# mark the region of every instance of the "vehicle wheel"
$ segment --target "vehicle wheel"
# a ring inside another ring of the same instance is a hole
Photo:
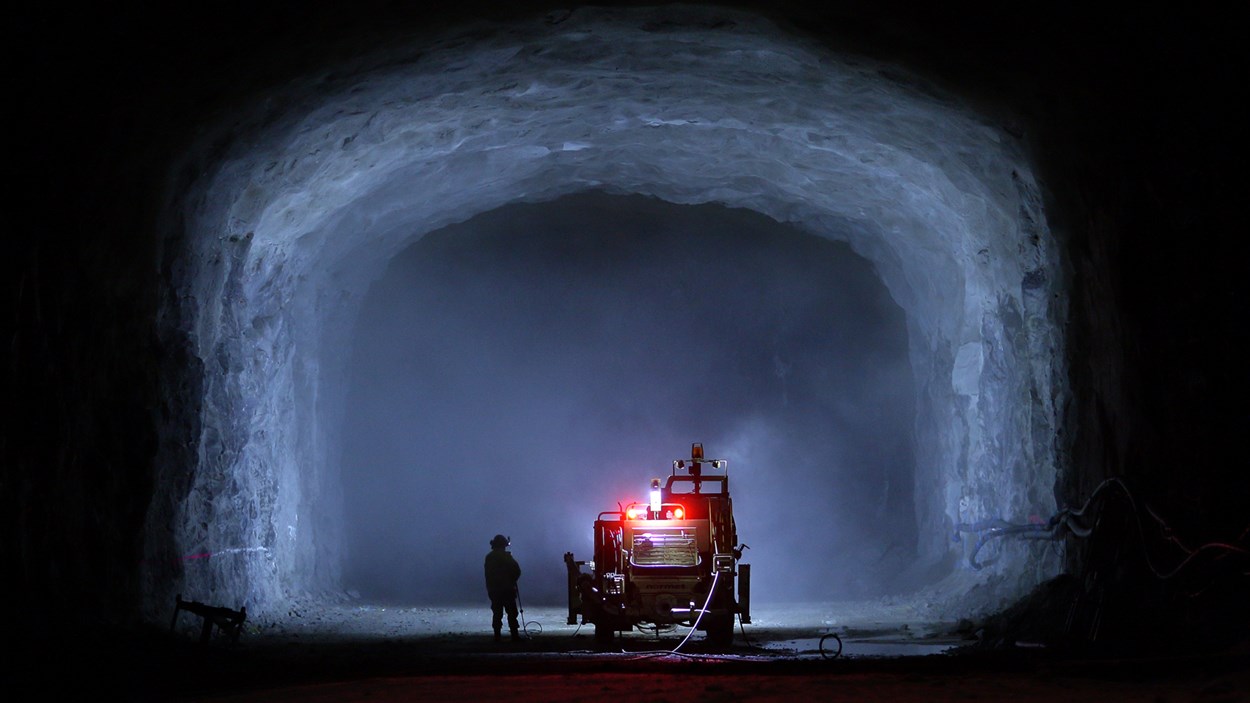
[[[706,635],[708,643],[717,646],[727,646],[732,645],[734,620],[732,614],[716,617],[706,625]]]
[[[595,630],[595,640],[597,644],[608,645],[612,644],[614,632],[608,624],[597,622],[594,624]]]

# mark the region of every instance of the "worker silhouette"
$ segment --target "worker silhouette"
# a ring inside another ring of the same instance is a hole
[[[493,629],[495,641],[501,641],[502,614],[506,609],[511,637],[514,641],[524,639],[519,631],[517,596],[517,582],[521,574],[521,570],[516,560],[507,550],[510,543],[509,537],[499,534],[490,541],[491,551],[485,556],[485,571],[486,587],[491,604]]]

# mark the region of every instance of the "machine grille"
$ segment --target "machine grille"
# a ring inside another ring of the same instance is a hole
[[[656,528],[647,532],[635,533],[633,537],[633,548],[631,556],[631,563],[636,566],[695,566],[698,562],[697,544],[694,530],[686,528]]]

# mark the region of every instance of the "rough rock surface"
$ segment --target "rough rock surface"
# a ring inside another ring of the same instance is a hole
[[[952,560],[951,525],[991,518],[1014,520],[1051,514],[1063,450],[1057,433],[1064,404],[1062,267],[1026,153],[1004,128],[945,94],[889,66],[843,56],[784,33],[759,17],[730,11],[671,7],[646,10],[581,9],[541,20],[469,29],[416,42],[308,76],[218,123],[173,175],[167,219],[168,263],[177,293],[164,315],[167,338],[184,340],[197,364],[166,379],[168,386],[197,388],[203,404],[195,417],[173,416],[158,468],[158,496],[148,517],[148,564],[171,564],[190,554],[230,554],[182,582],[175,568],[152,569],[145,586],[147,603],[164,603],[176,592],[225,603],[246,602],[260,612],[280,607],[286,598],[335,586],[339,549],[335,452],[344,358],[336,346],[369,282],[393,254],[428,231],[514,201],[543,201],[589,189],[648,195],[679,204],[711,202],[752,209],[820,236],[843,239],[873,264],[908,317],[917,399],[916,513],[925,560]],[[1058,568],[1054,551],[995,542],[980,580],[997,593],[980,606],[1020,593]],[[195,447],[193,474],[181,468],[185,446]]]

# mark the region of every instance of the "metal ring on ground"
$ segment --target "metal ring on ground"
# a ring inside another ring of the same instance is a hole
[[[837,658],[841,656],[843,645],[841,638],[835,633],[829,633],[821,636],[819,643],[819,648],[822,658],[827,659]],[[825,640],[831,637],[837,641],[837,649],[831,654],[827,653],[825,647]]]

